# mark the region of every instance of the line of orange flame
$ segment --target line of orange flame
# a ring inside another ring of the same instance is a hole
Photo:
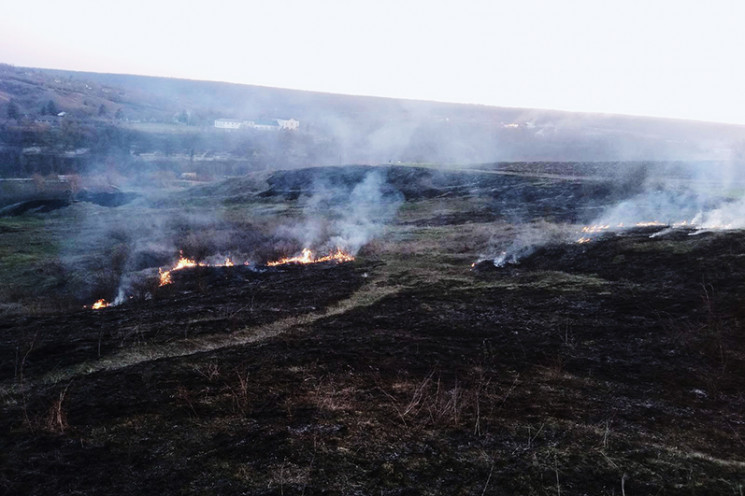
[[[324,256],[315,258],[311,250],[307,248],[301,251],[301,255],[290,257],[268,262],[267,266],[275,266],[293,263],[306,264],[328,262],[330,261],[343,262],[353,261],[355,258],[351,255],[338,248],[336,251]],[[211,266],[214,267],[230,267],[234,266],[234,262],[228,257],[223,264],[212,265],[204,263],[198,263],[191,259],[185,258],[182,253],[178,261],[171,269],[167,270],[159,269],[160,287],[172,283],[171,273],[174,271],[198,266],[203,267]]]
[[[204,263],[198,263],[191,259],[184,257],[181,251],[181,256],[175,265],[171,269],[167,270],[159,269],[159,277],[160,281],[159,286],[167,285],[172,283],[171,272],[185,268],[200,267],[217,267],[221,266],[230,267],[235,266],[231,259],[227,257],[225,262],[221,264],[212,265]]]
[[[284,258],[276,261],[271,261],[266,264],[269,266],[275,266],[293,263],[308,264],[334,261],[339,263],[352,261],[356,258],[340,249],[325,256],[315,258],[311,250],[305,248],[300,255],[295,257]],[[159,277],[159,286],[164,286],[172,283],[172,272],[186,268],[201,267],[231,267],[235,265],[229,256],[223,264],[217,264],[213,265],[205,263],[199,263],[186,257],[181,253],[180,257],[174,266],[170,270],[158,269]],[[92,309],[97,309],[104,308],[111,305],[102,298],[89,307]]]
[[[585,236],[584,234],[591,235],[603,232],[612,228],[623,229],[627,227],[623,223],[619,223],[616,227],[609,224],[599,225],[591,225],[582,227],[581,231],[583,234],[576,242],[581,244],[590,242],[593,238],[590,236]],[[691,227],[696,226],[691,222],[684,220],[684,221],[668,224],[658,221],[638,222],[634,224],[634,227],[660,227],[669,226],[674,228]]]
[[[308,264],[328,262],[333,261],[339,263],[347,262],[355,260],[355,257],[350,254],[345,252],[337,247],[336,252],[329,253],[328,255],[316,258],[313,254],[311,250],[306,248],[302,250],[300,255],[293,257],[288,257],[273,261],[266,262],[268,266],[275,266],[289,264]]]

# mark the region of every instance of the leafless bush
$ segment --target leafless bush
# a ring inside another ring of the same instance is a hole
[[[39,193],[44,192],[46,188],[46,182],[44,178],[41,174],[35,172],[32,176],[32,181],[33,181],[36,192]]]
[[[336,383],[332,380],[321,380],[314,388],[311,396],[311,400],[319,410],[330,412],[352,409],[354,392],[354,388],[350,387],[345,387]]]
[[[249,377],[247,372],[242,373],[236,370],[235,375],[237,380],[232,384],[228,384],[234,410],[234,412],[245,415],[249,414],[251,410],[251,399],[249,393]]]
[[[214,242],[215,238],[215,232],[211,229],[193,232],[190,232],[183,237],[177,243],[182,250],[184,255],[189,258],[199,261],[203,260],[208,256],[216,251],[216,247]]]
[[[62,390],[60,392],[57,399],[52,404],[47,413],[43,426],[46,431],[54,433],[63,434],[68,427],[67,416],[63,406],[66,395],[71,383],[67,383],[69,384]]]
[[[411,424],[461,426],[465,423],[472,423],[475,434],[480,434],[483,428],[484,414],[498,407],[510,392],[500,397],[491,380],[479,373],[466,382],[460,382],[457,378],[448,384],[433,370],[418,383],[401,383],[395,386],[399,392],[393,394],[385,393],[393,402],[393,406],[402,422],[407,425]]]
[[[368,257],[378,256],[385,252],[385,244],[382,240],[374,239],[362,246],[358,254],[359,256]]]
[[[184,404],[185,404],[189,411],[194,417],[198,417],[198,415],[193,402],[191,393],[187,387],[182,385],[177,388],[177,391],[175,397],[179,400]]]
[[[158,275],[154,272],[150,273],[144,271],[135,275],[130,275],[127,294],[136,300],[143,300],[148,298],[155,294],[159,286],[160,282]]]
[[[108,230],[106,237],[118,243],[122,243],[127,244],[131,239],[131,234],[126,228],[119,226],[112,228]]]
[[[120,274],[122,273],[130,254],[130,247],[124,243],[119,243],[112,247],[109,253],[109,266],[115,271]]]
[[[98,269],[91,277],[90,295],[89,300],[96,300],[102,298],[108,300],[112,300],[116,295],[120,280],[121,273],[108,266],[105,266]]]
[[[219,364],[215,361],[204,365],[195,365],[193,370],[200,375],[205,378],[210,382],[213,382],[221,376]]]

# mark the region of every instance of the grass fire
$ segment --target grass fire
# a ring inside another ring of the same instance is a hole
[[[76,203],[55,211],[0,218],[1,289],[0,350],[0,485],[7,494],[133,494],[183,492],[197,494],[371,494],[407,492],[414,494],[557,494],[589,494],[735,494],[743,484],[745,357],[743,306],[745,302],[745,233],[732,218],[738,200],[713,198],[685,211],[653,211],[635,202],[652,195],[654,208],[665,204],[656,195],[611,179],[618,164],[550,164],[551,175],[536,177],[548,164],[496,164],[461,171],[409,166],[351,166],[264,172],[197,185],[186,184],[116,208]],[[677,203],[677,190],[664,198]]]
[[[342,263],[354,261],[356,257],[338,248],[325,255],[319,256],[315,256],[310,249],[303,249],[300,255],[282,258],[275,260],[266,262],[266,267],[276,267],[286,265],[301,265],[331,263]],[[183,250],[179,250],[180,255],[178,259],[170,268],[166,269],[159,267],[157,272],[158,286],[162,287],[173,284],[173,272],[197,268],[233,267],[236,265],[229,256],[225,258],[223,262],[216,263],[202,262],[198,262],[193,259],[184,256]],[[84,308],[96,310],[113,305],[102,298],[91,305],[86,305]],[[245,261],[242,266],[255,266],[249,261]],[[119,298],[114,304],[124,301],[124,298]]]
[[[90,306],[91,309],[96,310],[108,307],[110,305],[107,301],[103,299],[99,299]]]
[[[302,264],[300,265],[319,263],[332,262],[341,263],[354,261],[355,257],[339,248],[332,252],[324,256],[316,257],[311,250],[306,248],[302,250],[301,254],[293,257],[289,257],[267,262],[267,265],[271,267],[290,264]]]

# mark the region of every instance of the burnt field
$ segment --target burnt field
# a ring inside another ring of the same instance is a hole
[[[465,173],[440,174],[419,169],[387,168],[380,198],[396,199],[397,211],[359,249],[353,262],[266,267],[266,260],[298,250],[275,222],[296,227],[307,212],[302,189],[314,181],[312,171],[276,174],[260,181],[243,180],[207,186],[119,209],[165,211],[188,202],[206,211],[220,207],[220,223],[191,223],[217,240],[209,247],[222,253],[235,230],[262,248],[245,252],[255,263],[230,267],[194,267],[174,272],[172,284],[133,294],[120,305],[93,311],[70,299],[71,287],[60,282],[17,297],[0,322],[0,494],[741,494],[745,482],[745,347],[742,324],[745,313],[745,232],[735,229],[702,231],[655,226],[607,231],[580,245],[580,227],[623,195],[615,182]],[[30,237],[38,231],[64,232],[60,219],[80,213],[61,209],[45,220],[38,215],[6,224],[0,235],[56,246],[54,239]],[[497,267],[488,258],[516,244],[515,239],[532,240],[516,262]],[[366,170],[350,169],[324,182],[324,187],[359,183]],[[44,311],[38,304],[58,289],[71,303]],[[183,235],[195,257],[207,246]],[[114,296],[116,287],[103,287],[85,297]],[[159,261],[162,255],[150,245],[144,253]],[[336,195],[325,196],[322,208],[333,205]],[[51,247],[35,253],[41,264]],[[21,307],[33,300],[33,312]]]

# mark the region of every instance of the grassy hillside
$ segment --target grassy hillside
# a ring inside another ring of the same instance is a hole
[[[206,175],[229,175],[253,170],[350,163],[474,164],[501,161],[728,160],[743,150],[745,127],[646,118],[479,106],[326,94],[214,82],[20,68],[0,64],[0,173],[5,176],[89,171],[109,167],[123,170],[126,177],[137,171],[167,170],[175,173],[201,171]],[[291,117],[300,121],[300,128],[293,132],[214,129],[214,120],[221,118],[254,121]]]
[[[743,232],[734,230],[699,232],[653,226],[608,232],[580,245],[581,227],[603,207],[629,195],[632,185],[612,182],[613,168],[550,166],[551,174],[521,175],[399,167],[326,168],[266,173],[166,192],[114,208],[79,203],[49,214],[30,214],[0,221],[0,278],[5,281],[0,336],[0,492],[8,494],[509,494],[736,494],[745,484],[743,409]],[[346,231],[350,214],[359,228],[386,221],[360,249],[354,262],[268,267],[265,262],[297,251],[314,238],[313,249]],[[198,261],[231,254],[237,265],[174,270],[172,284],[158,286],[158,269],[171,267],[180,251]],[[123,304],[95,311],[81,306],[102,297],[112,299],[123,280],[130,281]],[[491,259],[519,242],[527,247],[518,263],[497,267]],[[361,210],[369,199],[395,206],[395,212]],[[370,173],[379,176],[378,195],[370,195]]]

